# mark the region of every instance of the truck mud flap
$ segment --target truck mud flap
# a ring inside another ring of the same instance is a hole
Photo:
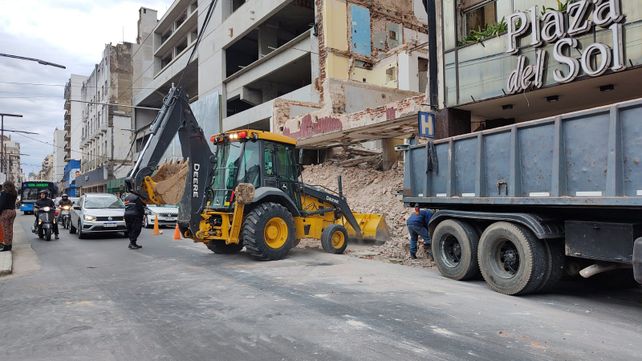
[[[637,238],[634,244],[633,259],[633,270],[635,279],[638,283],[642,284],[642,237]]]

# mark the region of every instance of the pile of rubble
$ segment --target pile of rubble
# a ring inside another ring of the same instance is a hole
[[[405,222],[412,210],[404,207],[399,193],[403,186],[403,166],[401,162],[395,164],[390,171],[381,171],[373,169],[366,162],[359,165],[340,166],[338,162],[327,162],[322,164],[306,166],[302,174],[304,182],[308,184],[323,186],[334,191],[338,190],[337,176],[342,175],[343,193],[347,199],[349,205],[354,212],[383,214],[390,230],[391,238],[382,245],[354,245],[346,252],[350,255],[362,258],[383,260],[387,262],[421,266],[431,266],[431,262],[427,259],[421,248],[417,255],[419,257],[416,261],[409,258],[409,240]],[[298,247],[321,247],[318,242],[302,242]]]

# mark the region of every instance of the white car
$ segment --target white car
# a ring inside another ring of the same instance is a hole
[[[147,228],[153,227],[156,216],[158,217],[158,222],[159,226],[167,226],[174,227],[177,221],[178,213],[178,207],[174,205],[162,205],[164,206],[147,205],[145,211],[145,215],[143,219],[143,226]]]
[[[115,232],[121,232],[126,233],[126,227],[124,219],[124,215],[125,207],[122,201],[113,194],[101,193],[89,193],[81,196],[79,201],[74,205],[71,214],[71,220],[70,233],[77,233],[79,238],[83,238],[90,233]]]

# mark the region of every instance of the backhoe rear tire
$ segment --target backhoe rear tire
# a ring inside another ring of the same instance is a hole
[[[231,244],[227,245],[224,241],[210,241],[205,245],[212,251],[217,254],[235,254],[240,252],[243,247],[242,241],[238,244]]]
[[[321,243],[324,250],[329,253],[340,254],[344,253],[348,243],[348,234],[346,229],[344,226],[337,224],[332,224],[324,229],[321,236]]]
[[[257,206],[248,213],[244,220],[241,237],[242,242],[245,246],[248,253],[254,257],[261,260],[277,260],[285,258],[289,251],[294,246],[295,240],[295,232],[294,219],[288,209],[277,203],[267,202]]]

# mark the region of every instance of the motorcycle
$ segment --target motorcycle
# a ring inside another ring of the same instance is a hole
[[[46,206],[38,209],[37,224],[32,231],[37,234],[40,239],[46,239],[46,241],[50,241],[56,222],[56,218],[54,214],[54,210],[50,207]]]
[[[70,214],[71,206],[67,205],[65,205],[61,207],[59,218],[59,223],[61,223],[64,229],[69,229],[71,222],[71,218]]]

